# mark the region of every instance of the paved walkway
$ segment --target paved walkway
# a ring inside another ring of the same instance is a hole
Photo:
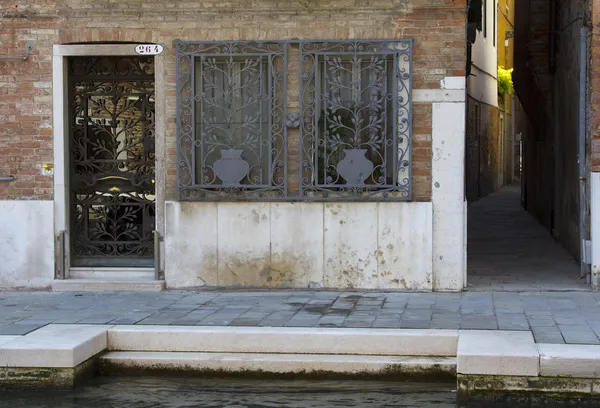
[[[435,329],[531,330],[538,343],[600,344],[600,292],[523,292],[405,293],[325,292],[307,291],[199,292],[167,291],[158,293],[136,293],[118,292],[96,293],[18,292],[0,292],[0,335],[25,334],[49,323],[166,325],[308,327],[341,327]]]
[[[580,276],[579,266],[571,255],[553,239],[549,232],[520,206],[520,185],[515,185],[501,190],[473,204],[468,207],[468,289],[473,290],[590,290],[589,285]]]

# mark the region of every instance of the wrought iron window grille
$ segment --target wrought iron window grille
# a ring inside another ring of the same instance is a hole
[[[249,200],[386,201],[393,200],[406,201],[411,199],[412,55],[412,40],[344,40],[346,41],[177,42],[177,174],[178,196],[180,200]],[[299,91],[288,100],[289,83]],[[299,112],[287,112],[288,105],[298,107]]]

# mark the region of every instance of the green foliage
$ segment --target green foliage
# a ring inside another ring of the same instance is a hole
[[[498,93],[501,95],[508,94],[512,94],[514,91],[512,76],[513,69],[506,69],[502,66],[499,66],[497,75],[498,81],[497,79],[498,85]]]

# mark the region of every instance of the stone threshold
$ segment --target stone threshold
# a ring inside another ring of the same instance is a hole
[[[159,292],[165,289],[165,281],[135,277],[127,277],[110,276],[106,277],[76,278],[70,278],[62,280],[54,280],[52,283],[52,291],[57,292],[114,292],[118,291],[135,292]]]
[[[559,399],[568,398],[600,399],[600,345],[536,344],[531,333],[526,331],[426,330],[380,329],[236,327],[138,326],[52,324],[23,336],[0,336],[0,385],[25,388],[71,388],[82,378],[97,373],[116,374],[134,372],[138,373],[202,375],[271,376],[278,378],[314,377],[321,378],[381,378],[419,380],[457,379],[458,401],[496,398],[503,396],[532,399],[539,398]]]

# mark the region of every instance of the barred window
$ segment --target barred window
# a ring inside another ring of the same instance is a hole
[[[179,44],[177,60],[178,86],[178,176],[180,199],[216,199],[273,198],[286,196],[285,159],[286,134],[283,122],[285,109],[284,72],[286,68],[286,46],[282,43],[241,43]]]
[[[303,42],[300,46],[302,81],[302,162],[301,195],[310,198],[359,199],[393,198],[400,199],[410,199],[410,138],[411,120],[410,81],[411,43],[407,41],[386,41],[364,42],[355,41],[351,42]]]
[[[412,42],[407,40],[351,40],[353,41],[181,43],[177,47],[178,121],[178,187],[180,199],[213,200],[275,199],[296,200],[411,200],[411,82]],[[287,106],[300,108],[291,120],[287,115]],[[287,84],[295,88],[288,97]],[[288,63],[288,55],[299,63]],[[288,125],[291,137],[288,141]]]

